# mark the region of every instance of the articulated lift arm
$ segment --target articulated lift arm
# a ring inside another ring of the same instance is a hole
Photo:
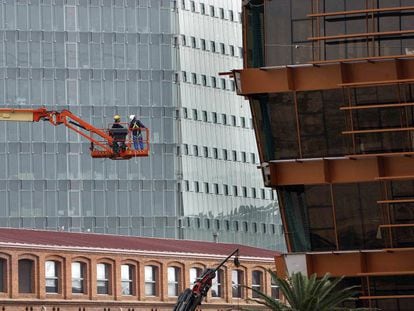
[[[45,108],[31,109],[0,108],[0,121],[31,122],[47,121],[55,126],[62,124],[89,140],[92,143],[90,149],[92,158],[108,158],[116,160],[123,159],[129,159],[133,157],[137,157],[148,156],[149,150],[148,145],[148,129],[144,128],[139,130],[145,135],[142,139],[144,148],[141,150],[133,150],[132,145],[132,133],[126,128],[123,130],[126,138],[121,140],[125,148],[118,148],[119,141],[111,133],[112,129],[100,129],[95,127],[67,110],[57,111],[49,111]],[[116,145],[117,149],[113,147]]]
[[[173,310],[174,311],[195,311],[198,306],[201,305],[203,298],[207,296],[208,291],[212,285],[212,280],[216,277],[216,273],[231,257],[235,255],[234,262],[237,267],[240,265],[238,258],[238,254],[239,250],[237,249],[227,257],[214,269],[210,268],[204,270],[202,274],[196,280],[192,289],[188,288],[178,297],[178,301]]]

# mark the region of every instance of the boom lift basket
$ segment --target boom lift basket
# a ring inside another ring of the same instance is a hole
[[[91,143],[90,150],[92,158],[109,158],[115,160],[121,160],[130,159],[134,157],[145,157],[149,155],[149,130],[146,128],[137,129],[140,134],[136,137],[137,143],[139,148],[135,149],[133,133],[128,128],[128,124],[122,124],[124,128],[112,129],[110,125],[107,129],[100,129],[95,127],[67,110],[57,111],[49,111],[44,108],[32,109],[0,108],[0,121],[27,122],[32,122],[47,121],[55,126],[62,124],[71,130],[86,138]]]

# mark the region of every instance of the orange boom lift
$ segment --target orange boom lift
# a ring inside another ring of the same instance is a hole
[[[0,108],[0,121],[34,122],[47,121],[53,125],[57,126],[62,124],[89,140],[91,144],[90,149],[91,156],[94,158],[109,158],[113,160],[121,160],[130,159],[134,157],[144,157],[149,155],[149,132],[147,128],[140,128],[144,147],[142,150],[133,150],[132,135],[126,123],[123,129],[100,129],[95,127],[67,110],[57,111],[50,111],[44,108],[30,109]],[[125,148],[115,148],[115,144],[118,144],[119,137],[123,137],[122,142]]]

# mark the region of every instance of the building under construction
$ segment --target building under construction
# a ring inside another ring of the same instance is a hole
[[[277,260],[278,268],[287,267],[287,271],[301,270],[307,273],[345,275],[348,285],[361,285],[361,295],[355,305],[386,310],[411,310],[414,302],[414,42],[414,1],[404,0],[288,0],[252,0],[244,2],[244,70],[233,70],[238,93],[247,97],[250,101],[265,183],[278,191],[289,254]]]

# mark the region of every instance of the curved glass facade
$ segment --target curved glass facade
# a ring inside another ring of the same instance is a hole
[[[276,236],[281,243],[280,228],[275,217],[277,207],[272,192],[264,189],[260,173],[255,167],[258,158],[255,143],[243,143],[254,139],[248,107],[234,94],[230,79],[219,76],[219,71],[241,65],[240,3],[234,0],[229,7],[221,8],[215,3],[204,3],[206,13],[200,13],[201,3],[152,0],[53,0],[0,1],[0,101],[4,107],[45,107],[52,110],[68,109],[96,127],[108,127],[114,114],[119,114],[125,123],[129,114],[135,114],[150,129],[151,153],[149,157],[126,161],[114,161],[107,159],[92,159],[89,154],[89,143],[63,127],[53,127],[49,124],[0,123],[0,201],[0,226],[69,230],[179,238],[213,239],[218,229],[221,241],[236,241],[237,232],[224,222],[246,219],[248,231],[252,225],[249,220],[253,218],[258,231],[249,231],[249,244],[274,248]],[[232,32],[218,36],[218,31],[202,32],[198,24],[207,27],[212,18],[220,25],[230,25]],[[201,51],[201,38],[209,49],[214,44],[218,52]],[[223,195],[224,184],[231,191],[236,195]],[[223,150],[227,150],[229,159],[226,163],[222,158]],[[226,118],[228,125],[211,121]],[[195,145],[199,150],[199,158],[192,155]],[[188,73],[188,82],[182,80],[182,72]],[[199,194],[193,190],[195,182],[199,183]],[[203,227],[206,218],[211,223],[211,227]],[[236,37],[234,44],[225,35]],[[185,145],[192,150],[184,155]],[[197,121],[191,116],[198,113]],[[216,17],[209,16],[214,10]],[[260,234],[265,238],[255,239]],[[183,35],[187,42],[181,42]]]
[[[289,255],[276,259],[278,268],[286,264],[287,269],[276,271],[284,278],[287,273],[300,272],[321,277],[328,273],[333,276],[345,276],[344,284],[360,287],[359,298],[348,305],[354,307],[378,308],[389,310],[410,310],[412,301],[413,285],[410,271],[413,266],[410,251],[414,244],[413,206],[414,202],[413,146],[413,77],[406,74],[414,68],[412,45],[414,14],[409,1],[386,0],[374,2],[331,0],[308,0],[276,1],[253,0],[244,2],[246,62],[244,70],[234,70],[239,94],[249,96],[266,183],[278,191]]]

